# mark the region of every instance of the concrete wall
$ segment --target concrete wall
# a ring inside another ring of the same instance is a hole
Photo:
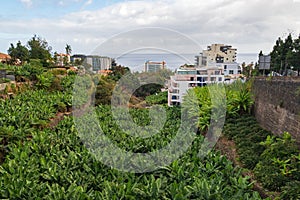
[[[300,77],[271,77],[267,78],[255,78],[253,85],[253,91],[255,100],[254,113],[256,118],[263,128],[273,132],[275,134],[279,135],[286,131],[290,133],[297,141],[300,145]]]

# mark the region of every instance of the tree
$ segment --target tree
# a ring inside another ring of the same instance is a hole
[[[55,50],[54,55],[53,59],[54,58],[55,65],[58,61],[58,54]]]
[[[65,51],[66,49],[66,54],[70,55],[72,52],[71,46],[68,44],[66,44]]]
[[[284,72],[285,76],[287,73],[287,69],[289,65],[290,67],[290,62],[292,61],[293,55],[293,48],[294,50],[293,39],[291,33],[290,33],[286,39],[285,39],[283,51],[283,55],[284,59],[283,57],[284,65]]]
[[[242,71],[243,75],[244,75],[248,78],[250,78],[252,75],[253,68],[254,64],[252,63],[251,63],[247,65],[246,64],[244,61],[242,64]]]
[[[12,59],[12,63],[16,63],[18,59],[21,61],[21,64],[25,64],[23,63],[29,59],[29,53],[28,49],[24,46],[22,45],[20,41],[19,40],[16,46],[16,48],[11,42],[11,45],[9,49],[8,48],[8,53],[11,57]]]
[[[293,61],[293,65],[294,67],[298,72],[298,76],[300,76],[300,33],[298,37],[298,38],[294,40],[294,52],[293,57],[294,57]]]
[[[282,60],[283,56],[282,54],[283,50],[282,52],[283,47],[283,43],[284,43],[282,39],[279,37],[276,42],[271,53],[270,52],[271,58],[271,63],[273,70],[281,73],[282,69],[283,59]]]
[[[51,53],[50,53],[52,49],[51,46],[48,46],[48,42],[44,39],[42,39],[39,37],[35,35],[28,41],[29,53],[30,60],[31,59],[40,59],[44,67],[45,67],[49,66],[49,62],[51,59]]]
[[[289,68],[291,69],[292,67],[298,71],[298,77],[300,74],[300,34],[297,39],[293,39],[291,32],[284,41],[280,38],[276,41],[276,43],[273,48],[272,52],[270,53],[271,57],[271,65],[273,70],[286,75]]]

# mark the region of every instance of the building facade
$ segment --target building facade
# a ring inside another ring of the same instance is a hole
[[[6,63],[10,61],[11,59],[12,58],[8,55],[3,53],[0,53],[0,62],[2,63]]]
[[[180,105],[182,102],[189,89],[196,87],[202,87],[210,84],[217,83],[223,83],[224,81],[224,76],[222,73],[222,69],[217,67],[208,67],[202,68],[190,67],[186,68],[182,67],[177,70],[175,75],[170,77],[170,79],[168,85],[168,104],[169,106],[173,106]]]
[[[60,67],[62,67],[70,63],[71,61],[71,56],[68,54],[60,53],[55,55],[56,57],[56,65]]]
[[[144,71],[147,72],[157,72],[162,69],[165,69],[166,65],[166,62],[165,61],[159,62],[147,61],[145,64],[145,66]]]
[[[208,49],[203,51],[203,56],[206,57],[207,61],[207,63],[235,63],[236,61],[237,51],[238,50],[229,45],[219,44],[212,44],[212,45],[207,47],[207,48]]]
[[[86,57],[86,63],[91,67],[91,71],[96,72],[96,73],[101,70],[107,70],[111,68],[112,66],[112,58],[104,56],[91,56],[91,55]]]

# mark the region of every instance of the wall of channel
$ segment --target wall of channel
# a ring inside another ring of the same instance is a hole
[[[255,100],[254,113],[256,118],[262,127],[272,132],[277,135],[281,135],[285,131],[289,132],[297,142],[300,145],[300,77],[259,77],[254,80],[252,91],[253,90]]]

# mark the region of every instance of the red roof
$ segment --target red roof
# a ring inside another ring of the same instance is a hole
[[[10,59],[12,58],[8,55],[3,53],[0,53],[0,59],[4,60],[5,59]]]

